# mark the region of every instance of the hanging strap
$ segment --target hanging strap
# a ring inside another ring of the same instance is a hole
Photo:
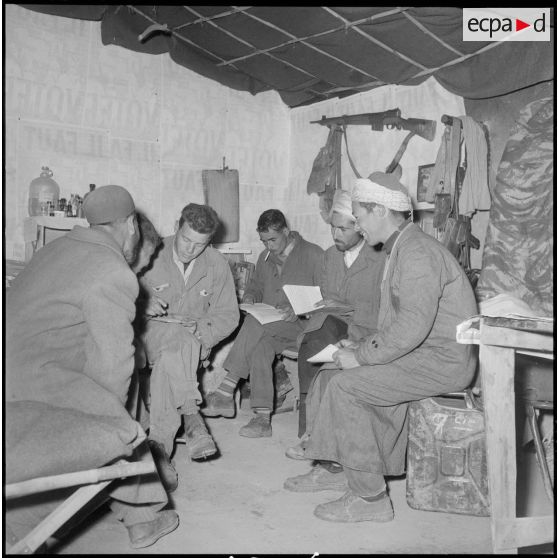
[[[395,156],[391,163],[387,166],[385,172],[388,173],[392,173],[396,168],[401,158],[405,151],[410,140],[415,134],[412,130],[404,139]]]
[[[362,178],[361,174],[358,171],[350,155],[348,146],[346,130],[346,126],[344,125],[343,124],[342,131],[345,140],[346,150],[347,156],[351,167],[354,173],[357,178]]]

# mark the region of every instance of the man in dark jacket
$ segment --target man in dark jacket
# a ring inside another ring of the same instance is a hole
[[[308,363],[307,359],[317,353],[329,344],[347,338],[353,341],[358,341],[376,331],[380,294],[380,286],[385,259],[385,252],[375,249],[367,244],[359,231],[355,229],[355,219],[352,214],[351,197],[348,191],[338,189],[334,193],[330,222],[334,245],[326,250],[320,286],[323,298],[318,311],[312,314],[306,326],[301,340],[298,357],[299,398],[299,425],[298,436],[302,437],[306,430],[306,397],[313,379],[322,364]],[[287,457],[300,458],[301,454],[297,455],[287,452]]]
[[[49,417],[85,415],[84,431],[88,432],[93,423],[116,419],[140,439],[146,435],[126,410],[130,382],[134,368],[133,322],[138,286],[136,276],[130,268],[136,257],[138,234],[134,202],[128,191],[119,186],[110,185],[98,188],[87,196],[83,209],[91,228],[76,226],[66,235],[53,241],[38,251],[14,281],[7,296],[6,313],[6,404],[25,405],[31,413],[39,410]],[[110,485],[111,508],[128,529],[132,548],[149,546],[178,526],[178,516],[173,510],[160,511],[167,504],[167,497],[157,475],[144,478],[136,477],[127,482]],[[51,453],[59,458],[61,472],[66,472],[67,462],[74,459],[79,470],[101,465],[122,455],[112,453],[95,439],[87,440],[86,448],[74,425],[69,431],[48,430],[54,439],[48,455],[34,454],[38,466],[52,459]],[[145,443],[137,447],[138,459],[152,461]],[[76,446],[83,448],[83,463],[77,454]],[[99,446],[99,456],[88,450]],[[22,512],[16,507],[13,514]]]
[[[320,382],[323,373],[319,374],[308,397],[308,431],[310,435],[304,458],[319,461],[307,474],[287,479],[284,486],[287,490],[301,492],[333,489],[347,491],[340,499],[318,505],[314,512],[321,519],[341,522],[372,521],[389,522],[394,516],[391,500],[387,493],[384,477],[404,474],[407,442],[407,410],[409,402],[462,389],[469,385],[474,375],[476,357],[472,346],[456,343],[456,325],[478,312],[475,297],[467,277],[457,261],[445,247],[408,220],[412,205],[406,189],[393,174],[375,172],[367,179],[359,179],[352,194],[353,213],[367,243],[372,246],[382,241],[387,258],[382,279],[377,332],[357,342],[341,341],[339,350],[332,355],[337,369],[323,391]]]
[[[313,286],[319,285],[323,258],[323,249],[305,240],[296,232],[290,230],[282,212],[276,209],[268,209],[258,218],[257,231],[266,248],[259,256],[254,275],[246,289],[243,299],[245,303],[262,302],[281,309],[284,313],[281,320],[263,325],[250,315],[246,317],[233,345],[222,366],[229,372],[215,392],[208,394],[205,407],[200,411],[206,416],[235,416],[234,391],[240,379],[250,377],[251,396],[250,402],[255,415],[248,424],[240,428],[240,435],[248,437],[260,437],[271,436],[271,414],[273,410],[274,387],[273,382],[273,362],[276,355],[286,349],[297,350],[296,338],[303,330],[303,323],[294,313],[282,288],[286,284]]]

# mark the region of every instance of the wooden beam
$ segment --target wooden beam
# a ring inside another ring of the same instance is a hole
[[[174,31],[177,31],[189,26],[225,17],[239,13],[251,8],[253,6],[248,6],[244,7],[238,7],[216,14],[212,16],[202,16],[192,21],[173,28]],[[187,5],[182,7],[187,8]]]
[[[493,345],[503,347],[510,347],[551,353],[554,348],[554,340],[552,335],[537,333],[529,331],[524,331],[499,327],[494,327],[481,323],[480,332],[480,344]]]
[[[319,81],[323,81],[322,79],[307,71],[297,66],[279,58],[269,53],[264,53],[269,57],[298,71]],[[212,21],[207,22],[225,34],[247,46],[251,48],[256,49],[254,45],[235,35],[227,30],[222,28]],[[185,8],[195,15],[199,15],[192,7],[185,6]],[[321,94],[325,97],[327,95]],[[221,59],[223,62],[225,61]]]
[[[457,49],[447,43],[441,39],[424,26],[424,25],[405,11],[401,13],[425,34],[429,36],[447,49],[451,51],[459,56],[465,55]]]
[[[239,57],[233,59],[218,65],[224,65],[232,63],[278,49],[314,38],[320,37],[356,26],[361,24],[368,23],[377,19],[398,13],[405,12],[406,8],[396,8],[381,13],[346,24],[340,25],[327,30],[302,37],[296,37],[289,40],[265,49],[258,50],[252,53]],[[278,31],[285,33],[282,29],[277,28]]]
[[[424,65],[414,60],[400,52],[392,48],[365,32],[361,28],[356,27],[351,28],[367,40],[374,43],[374,44],[407,62],[423,70],[427,69]],[[343,21],[348,27],[351,22],[342,16],[331,9],[327,7],[322,8],[335,17]]]
[[[303,40],[301,40],[287,31],[271,23],[248,12],[244,12],[244,15],[261,23],[266,26],[274,29],[280,32],[313,50],[327,57],[337,61],[339,63],[373,79],[379,79],[366,71],[351,64]]]

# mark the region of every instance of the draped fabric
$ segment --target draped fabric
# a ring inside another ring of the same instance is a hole
[[[543,98],[530,103],[523,108],[516,124],[512,130],[502,157],[492,195],[492,205],[483,256],[483,264],[477,290],[480,299],[489,298],[501,293],[508,293],[524,301],[536,312],[549,316],[553,316],[553,213],[554,201],[553,188],[554,114],[552,98]]]
[[[417,85],[432,75],[449,91],[464,98],[481,99],[505,94],[554,78],[554,27],[550,28],[552,40],[547,42],[463,42],[462,37],[463,14],[461,8],[443,7],[394,8],[390,7],[298,7],[258,6],[246,8],[227,6],[156,6],[39,4],[22,7],[48,14],[101,22],[102,44],[113,44],[139,52],[154,54],[168,53],[173,61],[199,74],[234,89],[255,93],[275,89],[289,107],[318,102],[327,98],[350,95],[388,84]]]

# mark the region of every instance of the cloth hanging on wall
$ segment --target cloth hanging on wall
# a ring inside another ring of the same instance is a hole
[[[213,208],[217,213],[221,221],[221,225],[213,238],[214,243],[238,242],[239,238],[239,177],[238,170],[224,168],[221,170],[202,170],[202,179],[205,203]]]
[[[552,98],[544,98],[530,103],[524,107],[510,135],[499,166],[495,184],[483,256],[483,267],[479,279],[477,293],[480,300],[506,293],[521,299],[540,315],[552,316],[554,295],[553,280],[553,206],[554,111]]]
[[[490,209],[491,202],[488,184],[488,150],[486,138],[484,131],[480,124],[470,116],[460,116],[464,146],[466,150],[466,156],[467,164],[461,192],[459,198],[459,214],[470,216],[477,210],[486,210]]]

